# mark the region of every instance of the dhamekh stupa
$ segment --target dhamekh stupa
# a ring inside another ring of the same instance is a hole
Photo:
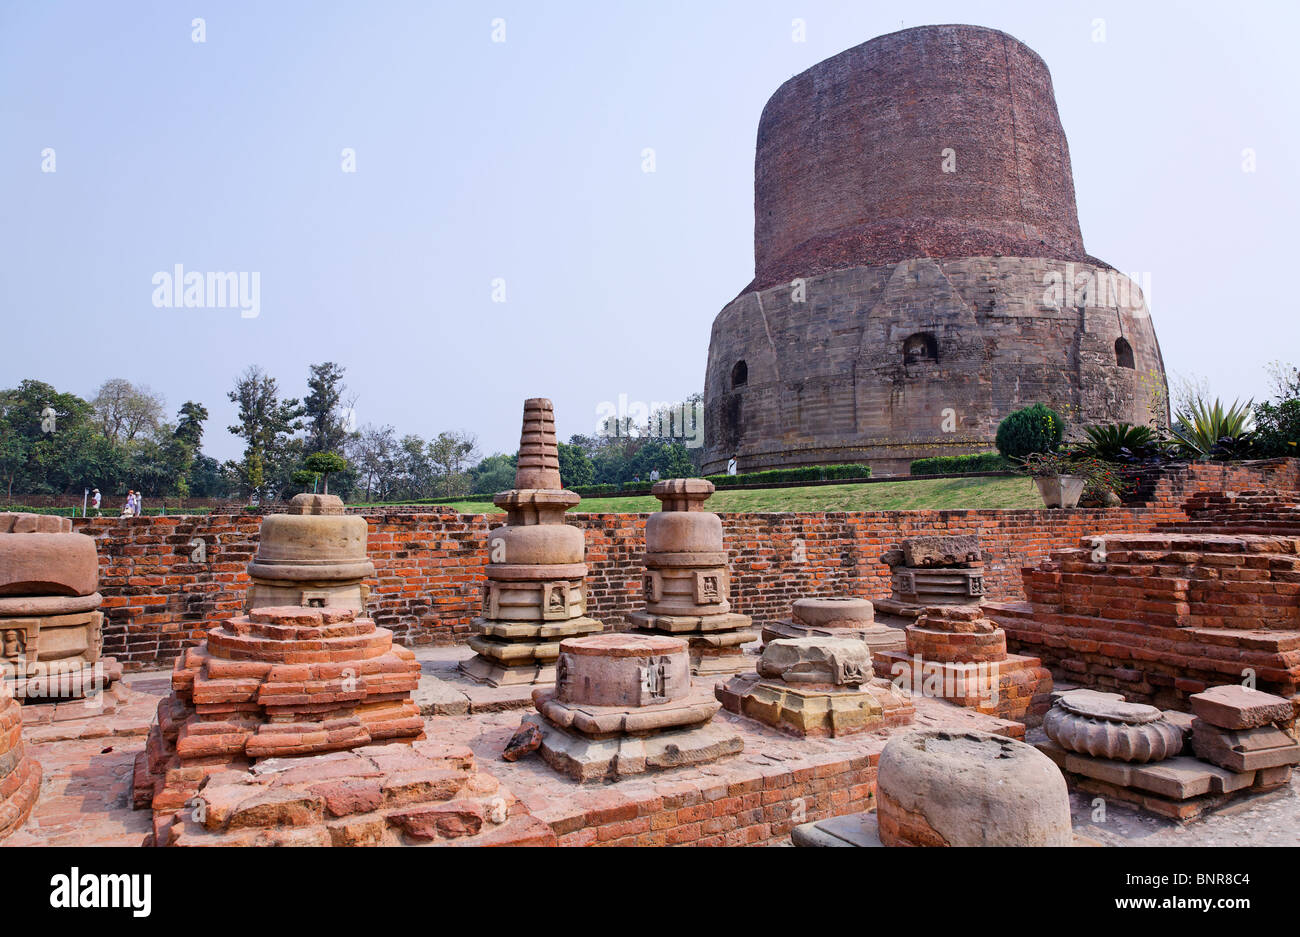
[[[1001,31],[962,24],[906,29],[857,45],[789,79],[769,100],[759,121],[755,161],[755,277],[713,321],[706,376],[706,472],[722,471],[733,454],[744,471],[813,464],[866,461],[877,474],[905,473],[915,458],[990,450],[1001,418],[1038,401],[1070,412],[1074,422],[1149,422],[1166,389],[1162,358],[1145,299],[1135,282],[1085,251],[1078,222],[1070,159],[1047,65],[1033,50]]]

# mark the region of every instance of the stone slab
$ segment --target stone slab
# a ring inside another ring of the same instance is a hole
[[[1276,723],[1292,723],[1295,718],[1295,710],[1291,701],[1278,696],[1236,684],[1229,684],[1210,688],[1189,698],[1193,714],[1211,725],[1227,729],[1248,729],[1261,727]]]

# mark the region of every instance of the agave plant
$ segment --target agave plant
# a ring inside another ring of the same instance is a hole
[[[1129,461],[1146,457],[1156,448],[1159,440],[1154,431],[1150,427],[1121,423],[1088,426],[1084,429],[1089,439],[1079,447],[1080,454],[1110,462]]]
[[[1185,450],[1199,459],[1220,458],[1239,458],[1249,453],[1253,434],[1252,401],[1242,403],[1234,401],[1231,407],[1225,409],[1217,398],[1211,406],[1198,397],[1177,414],[1178,425],[1172,430],[1172,435]]]

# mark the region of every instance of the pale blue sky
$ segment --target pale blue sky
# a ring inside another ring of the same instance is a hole
[[[483,451],[514,450],[524,397],[552,396],[563,437],[592,430],[602,400],[670,400],[701,388],[712,317],[752,278],[752,172],[756,125],[764,102],[783,80],[838,51],[900,27],[955,22],[1002,28],[1035,49],[1048,62],[1070,147],[1085,246],[1120,269],[1150,274],[1149,300],[1169,371],[1204,375],[1224,397],[1265,394],[1267,360],[1300,357],[1300,321],[1292,287],[1300,197],[1294,37],[1300,30],[1297,3],[824,3],[813,0],[666,3],[492,2],[2,2],[0,29],[0,387],[33,376],[89,398],[106,378],[122,376],[164,393],[171,413],[189,397],[212,411],[204,449],[224,459],[240,453],[225,392],[248,363],[262,364],[290,395],[303,395],[308,363],[338,360],[358,395],[357,419],[427,436],[452,427],[477,431]],[[247,320],[235,309],[154,308],[152,276],[180,264],[190,271],[258,271],[261,315]],[[355,148],[357,172],[341,171],[342,148]],[[205,18],[206,43],[191,41],[192,18]],[[505,278],[507,303],[492,302],[492,279]],[[492,19],[506,20],[506,42],[492,43]],[[55,149],[56,173],[41,172],[44,148]],[[641,171],[645,147],[656,150],[656,173]],[[806,21],[806,42],[791,41],[793,18]],[[1257,152],[1256,172],[1241,171],[1245,147]],[[1105,19],[1105,42],[1093,42],[1095,19]]]

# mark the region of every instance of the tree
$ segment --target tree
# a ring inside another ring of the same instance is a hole
[[[367,423],[351,443],[351,457],[365,481],[365,497],[368,502],[374,491],[376,499],[383,501],[391,493],[398,474],[398,446],[395,440],[393,426],[376,427]]]
[[[313,452],[338,452],[352,433],[345,424],[342,401],[347,388],[342,382],[345,368],[333,362],[309,365],[308,394],[303,401],[303,411],[306,418],[306,447]]]
[[[195,453],[199,453],[204,427],[204,423],[209,417],[208,411],[201,404],[188,400],[178,411],[179,420],[174,435],[192,447]]]
[[[559,442],[558,447],[558,459],[562,483],[565,488],[571,488],[576,485],[589,485],[593,483],[594,475],[594,466],[581,447]]]
[[[401,438],[399,445],[403,484],[407,497],[412,501],[431,496],[434,482],[434,469],[429,457],[428,446],[419,435],[409,434]]]
[[[430,442],[428,448],[429,459],[433,466],[436,479],[442,483],[444,497],[452,497],[469,492],[468,478],[466,471],[470,463],[478,457],[476,436],[463,431],[441,432],[438,437]]]
[[[164,398],[143,385],[136,386],[121,377],[104,381],[91,403],[101,432],[113,445],[132,441],[141,434],[156,430],[160,424],[165,405]]]
[[[517,465],[517,455],[497,453],[484,458],[469,471],[470,490],[474,493],[485,493],[492,494],[513,488]]]
[[[4,472],[6,486],[11,495],[14,488],[25,493],[64,493],[81,490],[83,484],[105,484],[103,472],[113,467],[112,447],[96,431],[93,406],[76,395],[58,392],[52,385],[26,378],[16,388],[0,391],[0,465]]]
[[[321,476],[323,488],[321,493],[328,494],[328,485],[329,475],[347,470],[348,462],[341,456],[333,452],[317,452],[308,456],[304,463],[304,468],[312,474]]]
[[[228,427],[230,432],[244,439],[246,446],[240,472],[245,492],[250,495],[261,493],[264,488],[277,491],[291,483],[291,475],[300,459],[301,439],[294,445],[291,436],[301,429],[302,408],[298,399],[279,400],[277,382],[255,365],[249,367],[236,381],[234,390],[228,392],[228,398],[239,407],[239,424]]]

